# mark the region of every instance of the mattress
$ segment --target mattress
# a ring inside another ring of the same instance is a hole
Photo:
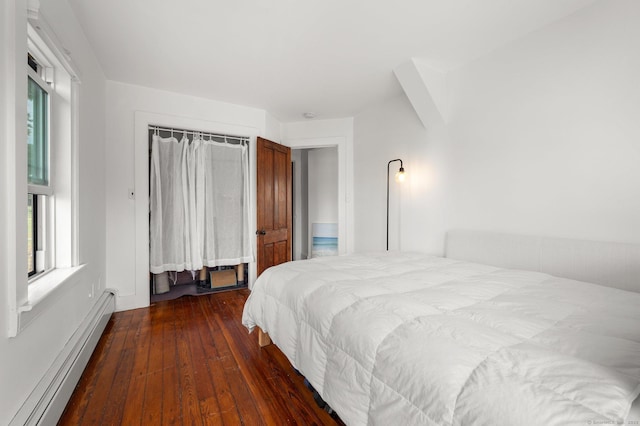
[[[623,422],[640,390],[640,294],[534,272],[506,269],[414,253],[388,253],[334,257],[291,262],[270,268],[258,278],[245,305],[242,322],[250,331],[259,325],[346,423],[350,425],[541,425],[578,425]]]

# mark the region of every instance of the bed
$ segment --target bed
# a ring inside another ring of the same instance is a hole
[[[634,403],[640,389],[640,246],[598,243],[453,230],[447,237],[446,257],[394,252],[321,258],[292,262],[267,269],[254,284],[243,313],[243,323],[250,331],[258,327],[275,343],[347,425],[501,425],[575,425],[618,423],[639,424],[638,403]]]

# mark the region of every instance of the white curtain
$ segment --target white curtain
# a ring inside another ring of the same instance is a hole
[[[157,274],[166,271],[198,270],[205,266],[234,265],[253,261],[249,228],[250,215],[248,154],[247,146],[216,142],[196,137],[190,142],[185,136],[180,142],[175,137],[165,138],[153,134],[150,170],[150,271]]]

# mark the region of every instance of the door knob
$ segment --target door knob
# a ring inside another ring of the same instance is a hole
[[[257,230],[256,233],[256,235],[266,235],[266,230],[262,229],[261,230]]]

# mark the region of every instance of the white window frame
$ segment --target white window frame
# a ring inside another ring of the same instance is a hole
[[[54,302],[61,287],[74,285],[80,277],[79,271],[84,267],[79,263],[78,246],[78,107],[80,81],[69,51],[63,48],[52,30],[37,12],[30,10],[25,41],[16,40],[15,59],[16,63],[15,90],[7,104],[10,109],[12,103],[15,107],[15,126],[10,131],[14,136],[15,146],[7,152],[15,152],[15,199],[19,204],[16,209],[16,230],[9,235],[15,238],[16,268],[11,273],[16,284],[9,287],[9,337],[15,337]],[[27,155],[26,139],[27,131],[26,110],[28,77],[49,87],[48,153],[49,157],[49,185],[30,185],[27,181]],[[45,264],[45,271],[28,278],[27,273],[27,193],[47,194]],[[32,70],[27,63],[27,52],[45,69],[40,75]]]
[[[34,258],[35,266],[35,274],[28,278],[29,284],[35,283],[42,274],[50,271],[54,263],[53,256],[54,252],[52,230],[54,226],[53,218],[54,208],[54,183],[51,177],[55,175],[51,158],[51,128],[52,106],[59,104],[53,99],[56,95],[54,85],[54,70],[34,41],[30,38],[28,44],[28,53],[32,55],[37,64],[42,68],[39,73],[34,70],[26,63],[27,77],[34,81],[48,95],[47,122],[47,147],[48,156],[47,177],[48,185],[39,185],[27,183],[27,193],[35,195],[47,196],[48,200],[45,206],[40,206],[38,211],[41,216],[35,217],[45,234],[38,233],[38,238],[43,240],[42,250],[36,250]],[[37,240],[33,244],[37,247]]]

